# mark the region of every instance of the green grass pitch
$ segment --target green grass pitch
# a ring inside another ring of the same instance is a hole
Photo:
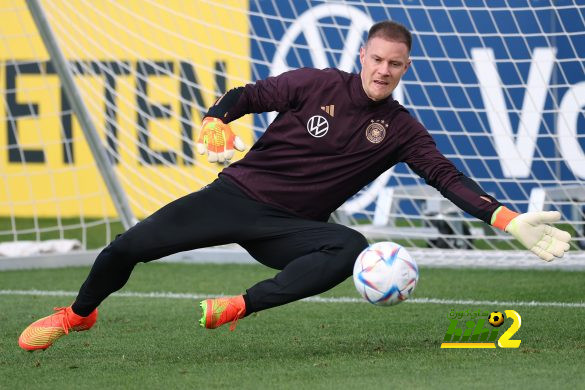
[[[585,378],[584,276],[584,272],[445,269],[421,268],[419,284],[413,300],[393,307],[377,307],[364,302],[297,302],[262,312],[239,321],[236,331],[230,332],[227,325],[213,331],[198,327],[199,312],[194,299],[135,296],[111,296],[102,304],[97,325],[88,332],[73,333],[59,340],[48,350],[31,353],[20,350],[17,344],[18,335],[32,321],[50,313],[53,306],[69,305],[74,296],[50,296],[56,291],[76,292],[89,270],[83,267],[45,270],[0,271],[0,389],[159,389],[163,388],[216,389],[365,389],[402,387],[407,388],[582,388]],[[153,263],[139,265],[122,292],[150,293],[155,292],[213,295],[239,293],[255,282],[272,275],[273,271],[258,265],[189,265]],[[448,325],[450,311],[492,310],[514,309],[522,316],[522,326],[512,338],[522,340],[518,349],[440,349]],[[349,279],[321,297],[332,298],[359,298]],[[16,290],[41,290],[47,294],[20,295]],[[550,302],[574,303],[566,306],[550,306]],[[424,304],[422,297],[443,300]]]

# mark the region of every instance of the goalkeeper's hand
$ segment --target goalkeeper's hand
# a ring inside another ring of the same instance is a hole
[[[558,211],[549,211],[547,212],[529,212],[518,215],[509,222],[504,230],[510,233],[523,245],[542,259],[546,261],[551,261],[556,257],[562,257],[565,252],[569,250],[571,235],[567,232],[554,227],[548,224],[560,221],[561,215]]]
[[[222,163],[231,160],[234,154],[234,148],[239,151],[243,151],[247,148],[244,143],[239,137],[234,134],[229,125],[225,124],[221,119],[210,117],[205,117],[202,123],[200,134],[196,146],[198,154],[207,154],[209,162],[215,162]]]

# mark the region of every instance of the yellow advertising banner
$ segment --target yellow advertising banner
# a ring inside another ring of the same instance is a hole
[[[140,219],[176,198],[196,190],[214,179],[221,167],[196,154],[195,145],[203,113],[225,90],[245,84],[250,78],[247,1],[229,0],[216,7],[213,2],[171,0],[157,3],[138,0],[110,1],[67,1],[43,2],[51,25],[59,44],[75,75],[75,80],[103,143],[109,147],[109,157],[128,197],[134,214]],[[9,13],[4,11],[0,25],[0,90],[4,103],[0,105],[0,211],[0,216],[77,216],[116,217],[116,212],[87,143],[26,5],[23,1],[14,1]],[[247,116],[233,123],[232,128],[249,145],[253,143],[252,118]],[[243,155],[237,152],[235,160]]]

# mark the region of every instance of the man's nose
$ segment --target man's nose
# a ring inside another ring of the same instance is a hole
[[[390,74],[390,65],[388,64],[383,64],[378,68],[378,72],[382,75],[386,76]]]

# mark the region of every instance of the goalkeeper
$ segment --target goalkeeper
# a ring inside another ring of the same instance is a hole
[[[90,329],[97,319],[97,308],[106,297],[123,287],[137,263],[150,261],[181,251],[237,242],[259,262],[279,271],[273,278],[261,281],[235,297],[207,299],[200,303],[202,311],[201,325],[211,329],[230,322],[232,331],[238,320],[252,313],[288,303],[329,290],[350,276],[357,256],[368,244],[360,233],[345,226],[327,222],[330,214],[351,196],[395,164],[404,162],[430,185],[464,211],[491,225],[510,233],[545,262],[561,256],[569,249],[570,234],[548,225],[560,219],[558,212],[517,213],[505,207],[462,173],[440,153],[427,130],[390,96],[410,66],[411,33],[403,26],[388,20],[373,25],[359,54],[362,72],[353,74],[334,69],[297,69],[228,91],[210,108],[203,121],[197,147],[210,161],[222,163],[231,159],[235,150],[245,150],[242,141],[231,131],[229,123],[249,113],[277,111],[278,115],[244,157],[223,169],[215,181],[202,189],[172,202],[117,237],[97,257],[73,304],[31,324],[19,337],[19,345],[26,350],[45,349],[70,330],[79,331]]]

